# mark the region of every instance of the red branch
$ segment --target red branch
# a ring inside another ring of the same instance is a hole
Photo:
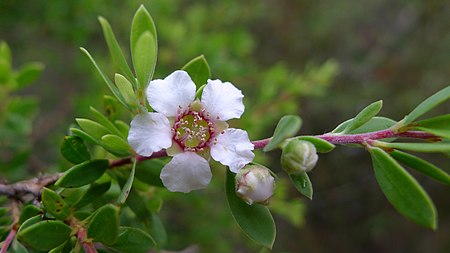
[[[97,253],[97,251],[94,245],[91,241],[87,240],[87,235],[86,230],[83,229],[85,228],[80,227],[77,233],[77,237],[79,241],[82,245],[86,253]]]
[[[11,243],[14,239],[16,235],[17,231],[16,227],[15,229],[14,227],[9,233],[6,239],[5,240],[3,245],[0,251],[0,253],[6,253]]]

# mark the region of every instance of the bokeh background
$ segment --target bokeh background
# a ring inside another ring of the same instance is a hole
[[[443,0],[372,0],[313,1],[301,0],[249,0],[245,1],[181,0],[124,1],[114,0],[52,0],[30,1],[0,0],[0,39],[7,42],[11,48],[15,67],[32,60],[44,63],[46,68],[42,77],[33,85],[16,95],[37,97],[39,105],[27,138],[16,141],[27,144],[27,153],[17,165],[21,169],[5,175],[12,179],[60,170],[63,163],[57,147],[76,117],[89,117],[89,106],[102,107],[102,96],[110,92],[79,49],[80,45],[87,48],[111,76],[115,72],[96,16],[103,16],[109,20],[121,45],[127,49],[131,18],[140,4],[144,4],[154,18],[159,36],[159,55],[155,78],[162,78],[202,53],[210,64],[214,78],[230,81],[243,90],[247,110],[241,121],[231,123],[248,130],[252,139],[270,136],[279,118],[285,114],[298,114],[305,120],[301,132],[305,134],[320,134],[333,129],[336,125],[353,116],[367,104],[380,99],[385,100],[381,115],[399,120],[425,98],[447,85],[450,79],[450,2]],[[400,216],[389,204],[378,187],[371,168],[370,158],[363,149],[337,148],[334,152],[321,156],[319,163],[310,176],[315,189],[313,202],[301,197],[289,184],[279,167],[279,153],[260,155],[260,159],[280,176],[277,193],[271,205],[279,232],[272,252],[450,252],[450,203],[448,187],[414,173],[435,202],[439,215],[439,227],[436,232],[425,229]],[[160,212],[168,234],[167,249],[176,251],[193,245],[201,252],[258,252],[259,248],[239,231],[229,215],[222,187],[224,174],[215,170],[214,182],[207,190],[186,195],[162,193],[165,203]],[[448,158],[438,155],[427,156],[443,169],[449,171]],[[448,104],[434,112],[448,113]],[[124,115],[124,120],[130,120],[130,116]]]

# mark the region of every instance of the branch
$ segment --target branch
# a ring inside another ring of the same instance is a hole
[[[39,177],[24,181],[22,181],[12,184],[0,184],[0,195],[4,195],[10,198],[19,200],[23,200],[23,197],[28,194],[32,194],[36,198],[40,197],[42,188],[46,186],[50,185],[56,182],[64,173],[58,173],[56,174]]]

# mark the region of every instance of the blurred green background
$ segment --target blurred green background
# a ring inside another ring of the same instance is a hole
[[[159,36],[159,55],[155,78],[162,78],[200,54],[204,54],[211,66],[213,78],[231,82],[243,90],[247,107],[242,119],[231,124],[247,129],[252,139],[268,137],[282,114],[299,114],[304,120],[302,134],[319,134],[332,130],[336,125],[353,116],[366,105],[379,99],[384,99],[383,116],[400,119],[426,97],[448,85],[450,78],[450,1],[441,0],[424,1],[352,0],[333,1],[279,0],[218,1],[156,0],[148,1],[88,0],[30,1],[0,0],[0,40],[6,41],[12,49],[14,66],[33,60],[43,62],[46,67],[42,78],[18,95],[37,97],[39,104],[38,114],[34,118],[29,139],[17,141],[29,143],[29,151],[20,164],[22,174],[37,174],[47,171],[56,171],[62,162],[57,147],[76,117],[89,117],[89,106],[102,107],[102,94],[110,94],[106,86],[79,50],[80,46],[87,48],[112,77],[114,70],[96,16],[103,16],[109,20],[121,45],[127,49],[130,24],[134,11],[143,3],[154,18]],[[447,187],[415,174],[435,202],[439,215],[438,231],[429,231],[400,216],[388,203],[378,187],[372,172],[369,156],[361,149],[338,148],[330,154],[323,155],[311,175],[315,190],[313,202],[302,198],[287,182],[279,167],[278,153],[259,158],[280,175],[277,196],[271,205],[278,227],[278,235],[272,252],[450,252],[450,206]],[[257,252],[258,248],[241,233],[229,216],[222,188],[223,174],[216,170],[214,181],[208,189],[187,195],[162,193],[166,201],[161,213],[169,236],[167,249],[178,250],[196,244],[201,252]],[[448,158],[437,155],[428,157],[449,172]],[[438,109],[448,113],[448,106]],[[124,115],[124,120],[129,121],[129,116]]]

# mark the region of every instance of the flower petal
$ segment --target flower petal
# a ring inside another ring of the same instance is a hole
[[[146,91],[147,98],[149,103],[152,108],[168,117],[172,117],[177,115],[180,106],[185,109],[186,109],[191,102],[195,99],[196,87],[187,72],[180,70],[178,70],[169,75],[163,80],[160,79],[151,81]]]
[[[170,147],[172,143],[172,136],[171,129],[168,118],[160,113],[144,113],[136,115],[132,121],[128,136],[128,142],[131,146],[139,155],[144,156],[151,156],[153,152],[159,151],[166,148]]]
[[[211,146],[211,155],[214,160],[218,161],[224,165],[229,166],[231,171],[237,173],[240,169],[253,160],[255,154],[251,151],[254,149],[254,145],[250,141],[247,132],[240,129],[236,129],[230,128],[225,130],[224,129],[224,133],[217,136],[217,142]]]
[[[160,177],[164,185],[169,191],[176,192],[182,192],[186,193],[198,189],[206,188],[210,181],[212,176],[209,164],[207,160],[193,152],[186,152],[175,155],[169,163],[165,165],[161,172]]]
[[[201,100],[206,110],[211,116],[211,118],[216,119],[218,116],[221,121],[225,121],[234,118],[240,118],[245,108],[243,102],[243,93],[232,84],[228,82],[223,82],[219,80],[209,80],[203,91]]]

